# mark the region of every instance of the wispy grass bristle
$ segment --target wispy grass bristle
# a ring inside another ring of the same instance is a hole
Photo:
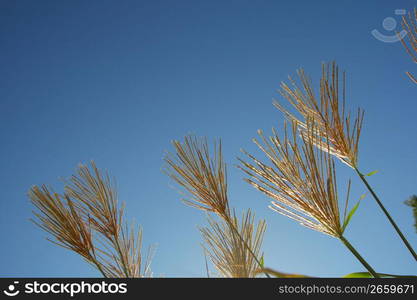
[[[334,162],[329,152],[323,152],[315,147],[316,140],[314,130],[314,122],[308,121],[305,133],[300,137],[298,133],[298,122],[293,119],[290,131],[285,124],[284,131],[284,137],[280,138],[277,131],[273,130],[273,135],[267,138],[259,130],[260,141],[254,139],[256,144],[269,160],[269,164],[264,163],[250,154],[244,151],[250,162],[240,159],[241,164],[240,168],[249,176],[246,181],[257,189],[273,199],[270,208],[275,211],[292,219],[309,228],[339,238],[343,232],[340,220],[336,176]],[[319,148],[330,147],[322,142]]]
[[[79,254],[98,269],[104,277],[146,277],[151,275],[150,266],[153,250],[148,251],[148,256],[144,259],[142,255],[142,231],[140,227],[136,234],[134,227],[126,224],[123,217],[123,205],[119,206],[116,190],[108,174],[102,174],[93,161],[90,168],[81,164],[78,169],[78,174],[73,176],[66,182],[63,195],[56,194],[45,186],[35,186],[30,189],[29,194],[31,201],[39,211],[33,213],[37,219],[33,221],[54,238],[49,241]]]
[[[248,213],[246,223],[242,223],[241,233],[239,231],[237,218],[230,212],[227,190],[227,169],[223,158],[221,141],[214,144],[213,153],[210,153],[207,139],[200,139],[193,136],[186,136],[183,143],[177,141],[173,142],[176,152],[175,154],[168,153],[164,158],[166,163],[165,173],[169,176],[190,194],[190,200],[183,200],[186,204],[204,211],[216,214],[224,223],[220,225],[211,219],[210,224],[213,231],[206,229],[201,232],[212,250],[210,257],[214,265],[226,277],[246,277],[254,275],[253,271],[243,272],[241,268],[247,268],[255,262],[260,269],[260,262],[255,251],[259,248],[253,249],[251,247],[260,247],[262,239],[257,239],[258,242],[254,244],[248,240],[249,226],[250,213]],[[252,258],[244,257],[248,261],[243,261],[242,255],[249,253]],[[234,261],[234,266],[226,266],[230,261]],[[239,268],[236,262],[241,265]],[[240,240],[232,240],[232,238]]]
[[[217,221],[209,217],[209,227],[200,229],[205,243],[205,247],[210,259],[222,277],[243,278],[253,278],[257,276],[260,268],[257,262],[254,258],[254,254],[259,262],[264,255],[260,252],[264,233],[266,228],[266,222],[263,220],[255,224],[254,215],[249,210],[243,214],[240,222],[236,215],[233,216],[231,224],[221,219]],[[245,246],[249,245],[251,251]]]
[[[168,153],[164,159],[166,163],[165,173],[169,176],[190,194],[190,199],[182,200],[188,205],[206,211],[213,212],[223,217],[230,215],[227,191],[227,176],[226,165],[223,159],[221,141],[213,146],[213,155],[210,154],[209,147],[206,139],[201,139],[191,136],[186,136],[183,143],[176,141],[173,142],[176,152],[175,154]]]
[[[342,80],[339,79],[339,70],[336,63],[322,64],[322,76],[320,82],[320,88],[318,97],[314,91],[313,86],[311,81],[305,73],[303,69],[298,70],[298,76],[301,83],[301,88],[296,80],[290,79],[290,85],[282,82],[280,93],[296,110],[303,118],[298,118],[277,101],[274,101],[274,106],[284,113],[288,120],[292,121],[296,121],[299,127],[300,134],[305,135],[308,131],[306,122],[309,120],[314,123],[314,129],[311,136],[313,143],[323,151],[327,151],[338,158],[344,163],[353,168],[358,164],[359,141],[363,122],[364,112],[362,109],[358,109],[356,115],[352,116],[345,108],[345,74],[343,73]],[[340,83],[342,84],[342,92],[339,87]]]

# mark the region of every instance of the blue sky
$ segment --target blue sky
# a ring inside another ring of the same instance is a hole
[[[339,276],[364,269],[338,240],[307,229],[267,208],[268,199],[242,181],[243,173],[233,167],[241,147],[260,156],[251,141],[259,128],[269,131],[272,126],[280,128],[283,117],[271,104],[273,98],[280,99],[276,91],[280,83],[302,66],[317,84],[322,62],[334,60],[347,72],[348,106],[353,109],[360,105],[366,112],[360,151],[360,166],[365,171],[380,170],[370,180],[392,215],[416,249],[417,243],[410,209],[402,202],[417,191],[417,141],[415,118],[417,111],[417,85],[411,83],[404,73],[417,70],[399,43],[384,43],[371,36],[373,28],[388,36],[394,33],[384,29],[382,21],[389,16],[399,21],[394,9],[412,9],[416,1],[55,1],[2,0],[0,4],[0,138],[0,233],[1,239],[0,276],[81,277],[98,276],[97,272],[76,255],[47,242],[44,233],[30,222],[32,208],[25,194],[31,185],[47,183],[60,190],[60,178],[72,175],[78,163],[93,160],[117,178],[120,200],[126,202],[128,218],[143,225],[145,245],[158,245],[153,264],[154,276],[177,277],[205,276],[205,264],[198,227],[207,224],[204,213],[183,205],[170,180],[161,172],[164,151],[172,149],[170,142],[189,133],[223,140],[225,158],[229,165],[230,204],[239,210],[253,208],[258,218],[266,218],[268,226],[264,242],[265,264],[280,271],[320,276]],[[417,266],[370,196],[364,199],[345,235],[379,273],[417,274]],[[343,199],[347,178],[353,178],[352,202],[366,191],[350,170],[338,164],[339,190]]]

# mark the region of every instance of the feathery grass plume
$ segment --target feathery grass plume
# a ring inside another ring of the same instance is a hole
[[[414,63],[417,63],[417,8],[414,8],[413,12],[409,12],[407,16],[402,16],[402,25],[403,29],[407,32],[408,40],[408,45],[405,39],[400,38],[401,42]],[[417,79],[409,72],[405,72],[413,82],[417,84]]]
[[[300,113],[304,120],[300,120],[286,109],[278,102],[274,100],[274,106],[283,112],[286,117],[290,120],[295,121],[299,124],[300,133],[305,135],[308,131],[306,120],[309,119],[313,121],[315,129],[312,136],[316,146],[338,157],[341,161],[354,168],[358,162],[358,148],[364,114],[363,110],[359,108],[353,121],[350,112],[346,112],[345,107],[345,75],[343,72],[342,87],[342,92],[338,91],[340,82],[338,66],[334,63],[322,65],[322,76],[320,82],[320,89],[319,96],[315,95],[311,81],[301,68],[297,73],[301,83],[301,87],[290,77],[291,86],[283,82],[281,86],[280,94]],[[342,103],[339,102],[341,97]]]
[[[253,162],[249,163],[239,158],[242,165],[238,167],[251,177],[244,179],[250,184],[273,199],[270,208],[277,212],[290,218],[309,228],[329,235],[338,238],[352,253],[374,277],[380,277],[374,270],[363,258],[343,235],[346,225],[349,221],[349,217],[346,217],[347,199],[346,202],[343,225],[340,221],[336,175],[334,163],[330,151],[321,151],[330,145],[322,140],[318,148],[314,146],[317,142],[315,124],[314,120],[309,118],[306,123],[304,134],[299,135],[298,122],[293,119],[289,137],[286,122],[284,126],[284,139],[280,138],[274,128],[273,134],[268,140],[261,131],[258,132],[263,143],[253,140],[270,161],[272,166],[265,164],[247,152],[243,151]],[[348,190],[351,188],[349,183]]]
[[[30,189],[29,196],[33,205],[37,208],[39,212],[33,212],[38,220],[35,224],[50,234],[55,237],[55,241],[48,238],[48,240],[64,248],[74,251],[80,255],[90,263],[96,266],[102,274],[106,277],[106,273],[99,262],[93,244],[93,239],[90,227],[81,216],[79,210],[68,196],[62,196],[50,190],[45,184],[40,187],[35,186]]]
[[[297,71],[303,88],[300,88],[295,81],[290,78],[292,84],[292,88],[283,82],[281,85],[281,93],[302,116],[305,120],[300,120],[283,107],[282,105],[275,101],[274,104],[278,109],[282,111],[287,118],[298,123],[300,130],[300,134],[304,137],[307,133],[312,132],[312,142],[320,149],[330,153],[355,170],[385,215],[400,237],[404,244],[417,261],[417,255],[416,253],[367,181],[364,174],[361,173],[358,168],[358,149],[364,113],[362,109],[358,109],[355,119],[352,121],[350,112],[345,112],[345,76],[343,73],[342,88],[342,104],[339,103],[339,73],[337,65],[334,61],[332,64],[322,64],[322,75],[320,83],[320,87],[319,100],[317,99],[313,90],[311,82],[302,69]],[[310,120],[311,125],[307,124],[307,120]],[[313,131],[310,130],[314,127]]]
[[[242,165],[238,167],[251,177],[244,180],[273,199],[270,208],[277,212],[295,220],[306,227],[339,238],[343,233],[339,211],[335,168],[334,162],[329,153],[321,151],[314,146],[316,142],[313,126],[306,127],[306,134],[300,136],[301,145],[297,139],[298,123],[293,120],[291,128],[292,137],[289,136],[286,122],[284,128],[285,137],[281,139],[273,128],[273,135],[268,140],[259,129],[259,133],[262,143],[255,139],[254,141],[267,157],[271,163],[272,167],[262,162],[247,152],[243,151],[253,162],[249,163],[239,158]],[[326,147],[322,144],[320,148]]]
[[[245,238],[241,235],[235,225],[233,216],[230,211],[227,193],[227,169],[223,158],[221,141],[214,145],[214,159],[210,153],[207,139],[199,139],[193,136],[186,136],[183,143],[176,141],[172,141],[176,150],[176,154],[167,153],[164,159],[166,163],[164,172],[174,180],[190,194],[191,200],[183,200],[184,203],[191,206],[204,211],[215,213],[228,224],[229,228],[235,232],[248,252],[252,254],[254,260],[261,268],[261,264],[250,245],[246,243]],[[264,274],[268,277],[270,275]]]
[[[124,207],[118,208],[116,189],[111,180],[108,174],[101,174],[93,161],[91,164],[91,172],[88,166],[80,164],[78,168],[77,175],[72,175],[64,187],[65,194],[78,201],[80,210],[85,218],[91,223],[91,226],[109,240],[118,238],[122,225],[124,211]]]
[[[262,220],[255,224],[254,216],[249,209],[242,217],[240,224],[238,219],[234,213],[232,219],[232,224],[223,220],[217,221],[212,218],[208,219],[209,223],[209,227],[200,229],[205,243],[205,249],[208,254],[211,261],[218,271],[223,277],[242,278],[254,278],[258,274],[259,266],[257,262],[254,258],[254,254],[257,257],[258,261],[262,260],[261,246],[266,227],[266,222]],[[248,244],[252,252],[248,251]]]
[[[148,277],[152,277],[153,274],[150,267],[154,252],[154,247],[149,247],[147,253],[146,257],[143,257],[142,250],[142,241],[143,231],[141,226],[135,235],[135,230],[133,225],[130,225],[130,230],[126,224],[123,230],[121,230],[120,239],[120,246],[121,252],[125,258],[126,264],[128,271],[129,277],[136,278]],[[119,270],[121,267],[119,264]],[[117,261],[122,261],[118,259]]]
[[[78,175],[73,175],[65,185],[63,196],[50,192],[44,185],[41,189],[35,186],[29,191],[29,196],[33,204],[38,208],[41,213],[34,213],[39,221],[38,225],[57,239],[57,244],[74,251],[93,263],[105,277],[144,277],[150,275],[149,265],[151,258],[152,248],[148,253],[147,259],[143,262],[142,251],[142,231],[140,227],[136,235],[133,226],[129,228],[123,218],[123,206],[119,208],[116,190],[108,174],[103,175],[92,161],[91,170],[85,165],[79,165]],[[61,198],[67,199],[65,203]]]
[[[166,163],[165,173],[186,190],[191,196],[191,200],[183,200],[184,204],[206,211],[213,212],[224,218],[228,218],[230,215],[227,193],[227,182],[226,165],[223,159],[221,141],[214,145],[214,158],[211,157],[208,144],[206,139],[198,139],[192,136],[186,136],[183,143],[176,141],[172,141],[176,151],[175,155],[168,153],[164,159]]]

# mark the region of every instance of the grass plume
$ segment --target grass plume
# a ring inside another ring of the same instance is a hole
[[[235,251],[231,252],[232,255],[238,255],[249,252],[252,256],[252,259],[262,268],[259,258],[252,248],[252,244],[246,240],[245,231],[240,232],[238,226],[236,216],[231,214],[227,192],[227,169],[223,158],[221,141],[214,144],[214,154],[210,153],[207,139],[199,139],[193,136],[186,136],[183,143],[176,141],[173,142],[176,152],[175,154],[167,153],[164,159],[166,163],[165,173],[187,191],[191,198],[183,200],[184,203],[201,210],[214,213],[224,221],[226,225],[220,225],[211,221],[210,225],[214,231],[203,230],[203,235],[207,242],[213,246],[214,239],[226,241],[230,242],[230,237],[239,237],[240,243],[233,246],[244,246],[241,252]],[[212,255],[209,256],[215,266],[219,269],[219,264],[222,257],[225,264],[226,256],[221,256],[219,252],[214,256],[212,251]],[[229,243],[229,246],[224,245],[224,248],[215,248],[211,247],[213,251],[222,251],[231,247]],[[235,273],[223,269],[222,275],[231,275]],[[226,260],[234,260],[241,261],[240,257],[231,258],[230,255]],[[247,273],[248,276],[255,273]],[[233,234],[229,233],[232,229]]]
[[[322,64],[322,74],[320,82],[320,89],[319,96],[316,97],[311,82],[301,68],[298,72],[302,87],[301,89],[295,81],[290,78],[292,88],[282,82],[281,89],[281,93],[296,110],[302,116],[301,120],[292,114],[277,102],[273,102],[275,106],[282,111],[287,118],[295,122],[299,125],[299,131],[302,136],[309,135],[309,138],[316,147],[333,155],[338,158],[344,163],[354,169],[357,174],[369,191],[401,239],[404,244],[417,261],[417,255],[416,253],[392,217],[368,182],[364,174],[360,172],[358,164],[359,148],[359,143],[363,121],[364,111],[358,108],[356,117],[352,120],[350,112],[346,112],[345,107],[346,98],[345,85],[345,76],[343,73],[342,88],[342,92],[339,91],[339,71],[335,61],[332,64]],[[340,104],[340,98],[343,100]]]
[[[221,141],[218,145],[214,144],[214,154],[211,156],[206,139],[197,139],[196,137],[186,136],[183,143],[176,141],[172,141],[176,151],[176,155],[168,153],[165,157],[166,166],[165,173],[169,176],[182,187],[191,195],[191,199],[182,201],[186,204],[205,211],[213,212],[224,218],[230,217],[230,213],[227,192],[227,182],[226,165],[223,159]]]
[[[337,191],[336,175],[333,161],[329,153],[318,150],[313,143],[315,139],[312,129],[309,134],[301,136],[301,144],[297,139],[298,124],[293,120],[290,133],[285,125],[285,135],[282,140],[274,128],[273,134],[269,139],[264,136],[262,131],[258,131],[262,143],[255,139],[253,140],[269,160],[270,166],[264,163],[245,151],[251,162],[240,159],[241,164],[240,168],[249,176],[246,181],[257,189],[273,199],[270,208],[277,212],[295,220],[306,227],[339,238],[343,232],[340,218]]]
[[[327,151],[334,155],[346,164],[354,168],[358,162],[358,149],[364,114],[363,109],[358,109],[354,118],[345,108],[345,74],[342,75],[342,80],[339,79],[339,70],[336,63],[322,64],[322,73],[320,84],[319,95],[316,97],[311,81],[305,73],[303,69],[298,70],[298,75],[301,86],[294,80],[290,76],[290,85],[283,82],[281,86],[280,94],[291,104],[302,117],[302,119],[298,118],[277,101],[274,101],[274,106],[284,113],[287,118],[292,121],[296,121],[299,125],[300,133],[306,135],[309,130],[305,121],[309,119],[314,127],[312,138],[313,143],[323,151]],[[341,92],[339,86],[341,83]]]
[[[267,139],[260,130],[259,135],[262,141],[253,140],[269,160],[270,165],[264,163],[245,151],[251,162],[240,159],[241,164],[240,168],[250,177],[246,181],[257,189],[273,199],[270,208],[279,213],[293,219],[302,225],[322,233],[338,238],[375,278],[379,276],[343,235],[345,224],[349,221],[346,217],[347,199],[346,203],[343,224],[340,219],[336,174],[333,159],[329,151],[321,151],[330,145],[321,141],[320,147],[316,147],[317,141],[314,120],[308,119],[303,130],[304,134],[299,135],[298,122],[293,119],[290,133],[285,124],[284,129],[284,138],[280,138],[275,129],[273,129],[273,135]],[[348,191],[350,186],[349,182]]]
[[[265,220],[259,221],[256,226],[254,216],[249,209],[242,217],[240,224],[237,217],[233,215],[232,222],[233,226],[229,223],[223,220],[217,221],[209,217],[209,227],[200,229],[206,245],[205,248],[212,262],[216,268],[223,277],[242,278],[253,278],[258,274],[259,266],[253,256],[260,258],[264,255],[260,253],[264,233],[266,228]],[[245,245],[250,245],[251,253]]]
[[[67,249],[74,251],[96,267],[104,277],[146,277],[151,275],[150,264],[153,251],[149,249],[147,257],[142,256],[142,229],[135,230],[134,225],[130,226],[124,222],[123,213],[123,205],[119,207],[116,190],[108,174],[102,174],[93,161],[90,168],[84,165],[79,166],[77,175],[72,176],[65,186],[63,195],[58,194],[49,189],[44,185],[40,187],[34,185],[29,192],[29,198],[37,209],[34,222],[54,238],[49,240]]]

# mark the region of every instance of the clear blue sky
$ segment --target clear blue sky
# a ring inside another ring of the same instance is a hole
[[[45,241],[46,234],[29,222],[32,208],[25,194],[31,185],[47,183],[59,190],[61,186],[59,178],[71,175],[79,162],[96,161],[99,167],[109,170],[117,178],[120,199],[126,202],[128,217],[143,225],[145,244],[157,244],[157,250],[153,263],[154,276],[205,277],[205,266],[198,227],[206,224],[204,213],[183,205],[170,180],[161,172],[163,152],[171,149],[170,140],[181,138],[188,133],[223,139],[226,161],[230,163],[229,174],[231,204],[239,210],[253,208],[259,218],[266,218],[268,226],[264,242],[265,264],[278,270],[320,276],[337,276],[364,269],[338,240],[307,229],[267,208],[268,199],[242,181],[243,174],[233,166],[241,147],[259,155],[251,141],[259,127],[267,132],[272,126],[281,127],[283,116],[270,105],[280,82],[301,66],[318,82],[321,62],[335,60],[348,74],[348,106],[353,109],[360,105],[366,112],[360,152],[360,164],[364,171],[381,170],[369,180],[416,249],[417,241],[410,209],[402,202],[417,191],[417,136],[416,132],[417,90],[403,72],[417,70],[399,43],[382,43],[370,34],[374,28],[386,35],[393,35],[382,26],[386,17],[400,18],[393,13],[396,8],[411,9],[416,1],[105,1],[41,1],[1,0],[0,5],[0,185],[0,276],[98,276],[97,272],[76,255]],[[347,237],[379,272],[406,274],[417,273],[417,266],[371,198],[366,197],[346,233]],[[351,171],[339,164],[339,188],[343,199],[345,182],[349,176],[353,178],[352,202],[366,191]]]

